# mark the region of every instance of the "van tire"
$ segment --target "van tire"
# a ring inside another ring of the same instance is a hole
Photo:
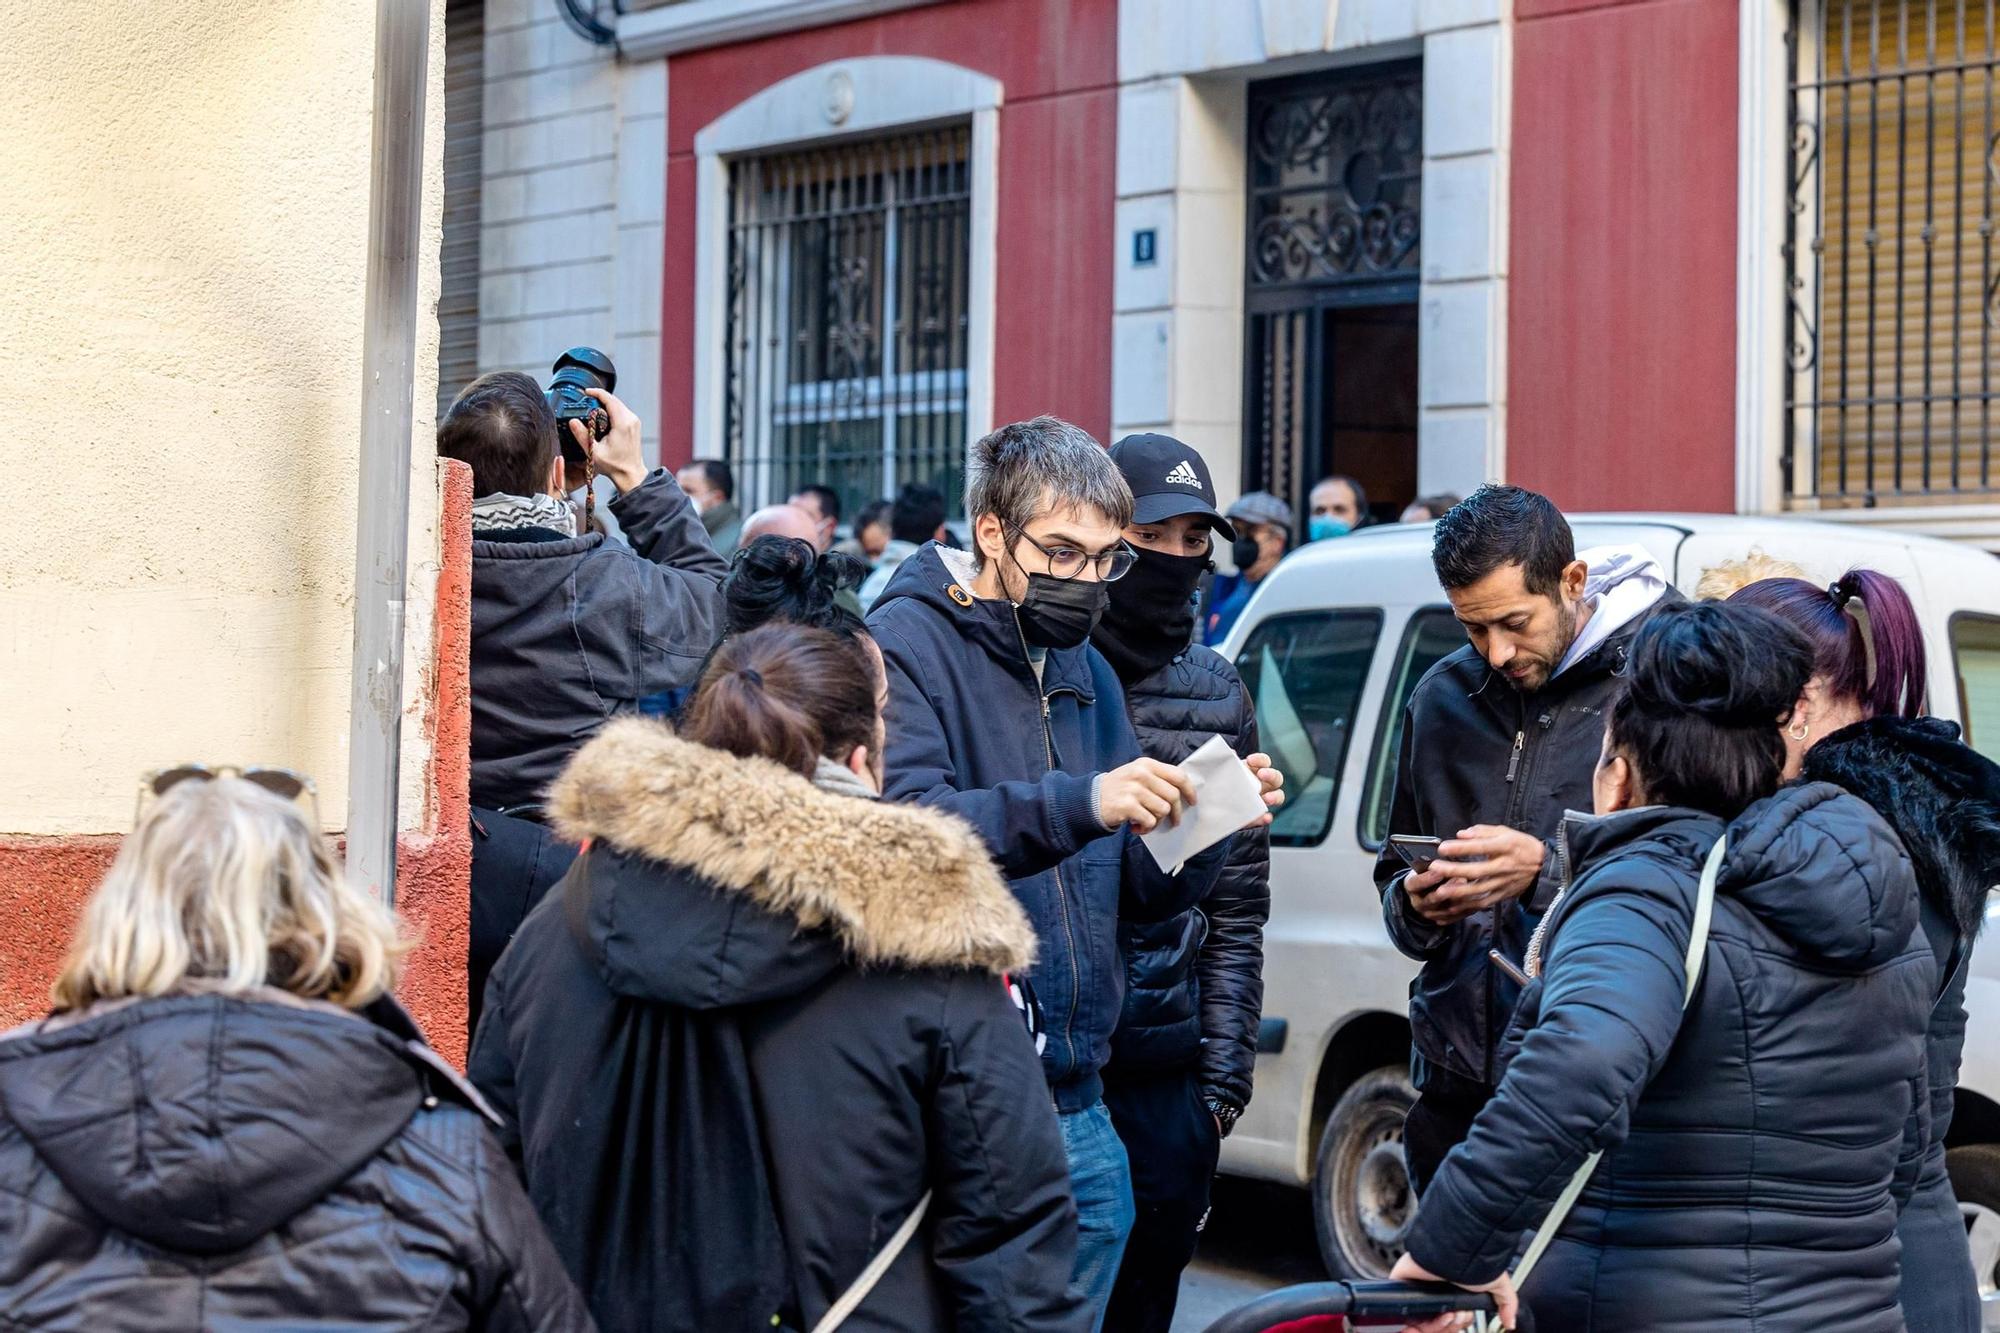
[[[1415,1212],[1415,1198],[1402,1157],[1402,1122],[1417,1097],[1404,1066],[1390,1064],[1361,1075],[1344,1091],[1327,1118],[1317,1148],[1312,1188],[1316,1232],[1323,1262],[1334,1279],[1384,1279],[1402,1251],[1402,1241]]]
[[[2000,1144],[1969,1144],[1948,1150],[1946,1160],[1953,1191],[1967,1219],[1969,1244],[1973,1251],[1974,1275],[1983,1304],[1988,1310],[2000,1296]]]

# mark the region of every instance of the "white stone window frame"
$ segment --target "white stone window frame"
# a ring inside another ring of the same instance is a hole
[[[1783,443],[1787,363],[1783,352],[1790,311],[1783,254],[1789,187],[1787,157],[1789,123],[1786,36],[1791,20],[1792,0],[1742,0],[1739,10],[1738,204],[1736,322],[1736,509],[1743,514],[1783,512],[1784,482],[1779,474]]]
[[[1512,84],[1512,8],[1502,0],[1273,0],[1186,6],[1183,0],[1121,0],[1118,221],[1114,275],[1113,436],[1132,430],[1167,430],[1204,450],[1226,502],[1240,483],[1243,417],[1238,375],[1218,398],[1212,366],[1243,361],[1240,266],[1213,269],[1212,254],[1241,255],[1244,178],[1241,108],[1249,82],[1312,70],[1388,62],[1421,55],[1424,63],[1423,259],[1419,285],[1418,492],[1457,491],[1506,475],[1509,227]],[[1142,227],[1157,232],[1157,270],[1134,273],[1131,234]],[[1232,103],[1229,113],[1198,125],[1186,113],[1193,102]],[[1169,117],[1150,110],[1161,96],[1182,109]],[[1203,197],[1227,196],[1232,215],[1204,205]]]
[[[1746,514],[1795,514],[1820,521],[1888,528],[1962,541],[2000,553],[2000,503],[1956,503],[1824,509],[1787,507],[1787,480],[1782,474],[1786,381],[1791,372],[1785,352],[1791,305],[1782,250],[1790,192],[1788,149],[1790,127],[1787,35],[1793,21],[1793,0],[1742,0],[1739,10],[1738,234],[1736,324],[1736,511]],[[1817,67],[1822,37],[1813,20],[1814,6],[1801,5],[1798,36],[1801,67]],[[1818,290],[1808,284],[1798,295],[1818,320]],[[1807,215],[1800,228],[1809,234],[1815,222]],[[1809,469],[1811,461],[1800,459],[1794,466]]]
[[[971,124],[965,414],[967,447],[993,427],[999,113],[1004,91],[1001,81],[964,67],[928,58],[884,55],[830,61],[791,76],[745,99],[696,133],[696,242],[693,437],[695,456],[721,457],[725,436],[729,174],[733,159],[784,150],[813,149],[848,140],[964,122]]]

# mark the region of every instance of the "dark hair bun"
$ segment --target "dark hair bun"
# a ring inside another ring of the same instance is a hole
[[[836,601],[841,591],[858,586],[866,571],[859,561],[837,553],[819,554],[805,540],[765,534],[737,552],[723,586],[725,635],[735,635],[777,620],[853,634],[862,627],[857,617]]]
[[[1813,668],[1812,646],[1800,632],[1771,613],[1753,607],[1714,602],[1659,609],[1635,635],[1627,668],[1627,690],[1632,706],[1655,719],[1700,718],[1722,728],[1777,728],[1797,701]]]

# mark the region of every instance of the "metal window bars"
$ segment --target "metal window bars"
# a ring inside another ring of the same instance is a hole
[[[912,134],[738,160],[731,167],[727,277],[725,445],[747,508],[783,499],[804,484],[833,486],[848,513],[912,480],[938,486],[954,514],[962,509],[967,448],[966,383],[970,229],[969,126],[958,125]]]
[[[1996,106],[1996,0],[1796,0],[1790,39],[1789,195],[1785,245],[1787,393],[1781,471],[1786,501],[1794,508],[1840,508],[2000,499],[1994,452],[2000,420],[1994,358],[2000,350],[2000,257],[1994,242],[2000,207],[2000,106]]]

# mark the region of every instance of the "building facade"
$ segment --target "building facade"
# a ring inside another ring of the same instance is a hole
[[[485,174],[476,325],[477,367],[545,366],[570,341],[610,339],[663,458],[727,457],[752,503],[822,479],[856,500],[920,479],[960,494],[965,443],[993,423],[1051,410],[1104,435],[1168,429],[1204,449],[1227,491],[1261,486],[1295,499],[1330,471],[1359,477],[1386,518],[1411,498],[1502,478],[1546,490],[1570,508],[1744,510],[1904,525],[2000,547],[1993,375],[2000,306],[1993,238],[2000,178],[1992,20],[1978,0],[627,0],[485,0]]]
[[[86,7],[59,24],[21,24],[0,50],[10,131],[0,141],[7,179],[35,184],[0,199],[0,224],[14,241],[0,305],[0,347],[17,370],[3,391],[15,421],[37,423],[44,483],[8,487],[0,503],[19,549],[1,568],[0,729],[10,744],[0,795],[0,1027],[47,1012],[48,991],[80,907],[132,825],[141,775],[182,762],[285,765],[315,778],[320,819],[335,832],[345,820],[375,50],[373,6],[310,0],[255,15],[221,0],[164,0],[154,5]],[[446,1053],[463,1053],[468,840],[466,809],[469,476],[452,483],[434,458],[431,387],[437,370],[438,245],[442,230],[445,23],[437,7],[431,47],[408,547],[397,906],[423,934],[405,994]]]

